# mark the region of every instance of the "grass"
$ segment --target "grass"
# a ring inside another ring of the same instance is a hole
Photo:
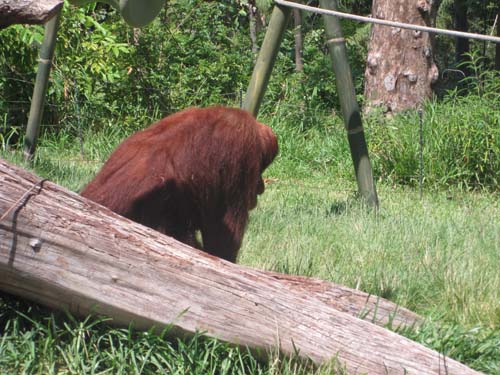
[[[481,323],[500,327],[500,276],[498,269],[500,258],[500,224],[491,218],[500,215],[500,207],[494,195],[456,192],[436,193],[424,196],[422,200],[412,190],[379,185],[381,208],[378,215],[369,212],[353,199],[353,193],[332,184],[298,181],[278,181],[267,189],[260,202],[259,210],[252,218],[240,260],[255,267],[311,276],[334,281],[388,298],[426,316],[438,317],[442,320],[468,325]]]
[[[114,328],[107,325],[104,319],[91,319],[77,320],[70,316],[56,315],[42,309],[19,301],[6,299],[1,317],[4,324],[2,338],[0,342],[0,367],[2,373],[73,374],[89,374],[106,373],[111,374],[168,373],[191,374],[228,374],[231,367],[237,374],[252,373],[259,373],[259,363],[246,352],[233,349],[218,341],[197,337],[184,341],[173,341],[165,339],[168,329],[158,335],[148,332],[135,332],[132,327],[122,329]],[[4,308],[10,304],[11,309]]]
[[[466,189],[483,188],[498,192],[500,184],[499,174],[500,166],[500,89],[500,74],[492,72],[481,84],[488,86],[488,91],[482,94],[471,94],[464,96],[457,91],[451,92],[441,101],[432,101],[425,103],[421,121],[415,110],[400,114],[391,119],[376,115],[367,117],[366,122],[375,174],[395,183],[417,186],[418,182],[419,158],[421,151],[424,162],[424,182],[427,187],[441,188],[451,186],[460,186]],[[419,141],[420,135],[420,120],[422,127],[422,147]]]
[[[500,375],[500,221],[500,207],[498,192],[487,190],[472,191],[450,186],[438,189],[426,189],[422,198],[412,187],[379,181],[377,186],[381,203],[380,213],[369,212],[356,198],[356,186],[351,177],[351,163],[340,120],[326,120],[323,127],[300,132],[289,126],[282,113],[275,113],[269,121],[280,138],[280,156],[265,174],[270,182],[253,213],[238,261],[254,267],[330,280],[382,296],[411,309],[427,318],[427,323],[417,330],[408,330],[401,333],[488,374]],[[267,362],[261,362],[245,350],[230,347],[223,343],[198,336],[184,340],[168,338],[168,329],[160,335],[109,326],[105,320],[92,318],[82,320],[47,310],[38,305],[0,294],[0,373],[53,374],[146,374],[322,374],[341,373],[334,363],[315,370],[304,364],[274,356]],[[33,168],[38,174],[76,191],[87,182],[125,134],[109,130],[96,134],[85,134],[85,159],[80,155],[78,142],[66,132],[43,138]],[[22,165],[19,154],[4,149],[1,156]]]

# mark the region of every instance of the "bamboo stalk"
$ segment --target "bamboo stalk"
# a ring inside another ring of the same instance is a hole
[[[331,16],[323,15],[327,39],[327,43],[336,79],[336,83],[345,126],[358,185],[358,192],[368,205],[377,208],[379,204],[372,172],[368,151],[361,119],[360,110],[355,96],[355,92],[346,50],[345,43],[338,18]],[[337,4],[336,0],[320,0],[320,5],[324,8],[333,10],[337,8]]]
[[[244,101],[243,108],[250,112],[256,117],[258,113],[275,61],[287,24],[291,14],[291,8],[279,6],[275,6],[273,10],[269,24],[257,59]]]
[[[61,8],[57,14],[46,23],[44,38],[40,49],[38,69],[31,104],[26,135],[24,141],[24,151],[25,159],[30,160],[35,151],[39,133],[39,130],[42,118],[45,99],[55,47],[62,8]]]

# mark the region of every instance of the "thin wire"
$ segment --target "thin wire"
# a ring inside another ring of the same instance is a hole
[[[315,13],[335,16],[354,20],[362,22],[366,22],[388,26],[408,29],[427,32],[431,33],[449,35],[458,37],[488,41],[496,43],[500,43],[500,37],[496,37],[487,35],[463,32],[457,31],[410,24],[386,20],[370,17],[360,16],[342,12],[313,7],[284,0],[275,0],[276,4],[308,11]]]
[[[0,222],[2,222],[9,214],[12,210],[16,209],[20,206],[22,206],[27,202],[25,202],[21,204],[22,201],[30,195],[32,190],[38,187],[39,191],[35,194],[40,194],[44,182],[48,180],[44,179],[43,179],[33,184],[16,202],[14,202],[0,218]]]

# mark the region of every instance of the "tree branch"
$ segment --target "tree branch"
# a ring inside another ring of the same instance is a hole
[[[0,30],[14,24],[42,24],[46,22],[56,14],[63,7],[63,0],[0,0]]]

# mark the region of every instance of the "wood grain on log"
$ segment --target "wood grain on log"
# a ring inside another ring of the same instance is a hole
[[[42,24],[46,22],[56,14],[63,6],[63,0],[0,0],[0,30],[14,24]]]
[[[351,374],[479,374],[467,367],[434,351],[385,329],[336,309],[329,299],[335,300],[334,285],[325,288],[325,282],[296,278],[257,270],[223,261],[182,244],[173,239],[121,217],[100,206],[56,185],[0,160],[0,216],[5,216],[0,222],[0,289],[57,308],[67,308],[75,314],[101,313],[112,317],[116,324],[128,325],[134,319],[137,328],[163,327],[172,324],[174,334],[192,334],[199,331],[230,343],[265,352],[278,349],[283,353],[291,356],[298,350],[300,355],[322,364],[336,357]],[[320,287],[309,289],[308,284]]]

